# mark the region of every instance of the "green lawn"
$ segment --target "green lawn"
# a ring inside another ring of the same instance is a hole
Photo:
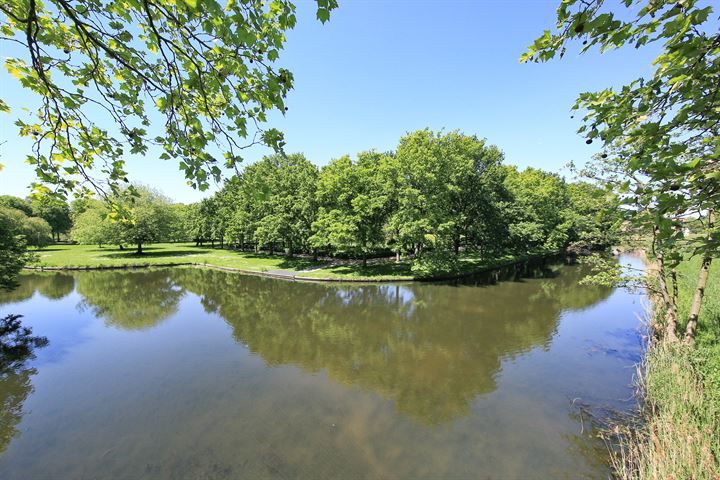
[[[282,270],[303,278],[320,280],[324,279],[358,281],[407,281],[418,279],[411,270],[410,261],[377,263],[364,266],[359,264],[327,266],[327,262],[313,261],[306,258],[290,258],[280,255],[257,254],[210,247],[197,247],[191,243],[165,243],[149,245],[143,248],[144,253],[138,256],[133,249],[121,250],[115,246],[100,247],[92,245],[55,245],[36,251],[37,260],[29,265],[35,267],[73,268],[124,267],[160,265],[187,265],[191,264],[224,267],[253,272],[267,272]],[[483,259],[476,255],[470,254],[463,256],[456,267],[452,271],[442,272],[433,272],[432,276],[438,277],[460,275],[500,266],[529,258],[536,255],[518,256],[508,255],[492,259]]]
[[[53,267],[117,267],[126,266],[203,264],[260,272],[275,270],[299,271],[308,268],[320,266],[322,263],[303,258],[288,258],[278,255],[274,256],[207,247],[197,247],[192,243],[167,243],[149,245],[143,248],[144,253],[138,256],[133,249],[121,251],[115,246],[100,247],[88,245],[54,245],[35,252],[39,259],[30,266]]]

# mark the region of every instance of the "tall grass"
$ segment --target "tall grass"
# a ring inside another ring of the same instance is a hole
[[[717,370],[720,366],[719,351],[712,352],[709,347],[702,346],[695,349],[679,344],[657,343],[649,348],[640,372],[639,380],[644,402],[642,419],[638,423],[614,427],[613,438],[620,443],[612,455],[614,473],[619,478],[629,480],[664,480],[671,479],[720,480],[720,403],[718,399]],[[716,370],[714,380],[705,374],[713,363]]]
[[[637,386],[642,405],[639,418],[614,427],[608,436],[613,446],[611,458],[616,477],[625,480],[720,480],[720,265],[716,264],[712,270],[699,323],[698,340],[695,347],[658,341],[649,345],[643,363],[638,369]],[[680,296],[686,299],[692,296],[697,269],[696,261],[683,263],[680,269]],[[690,301],[680,302],[680,315],[686,316]]]

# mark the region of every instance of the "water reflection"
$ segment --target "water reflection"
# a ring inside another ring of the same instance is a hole
[[[448,285],[389,285],[337,286],[281,282],[211,270],[185,269],[172,271],[172,279],[184,289],[199,295],[206,311],[220,314],[231,327],[235,338],[271,365],[291,364],[312,372],[324,370],[336,381],[357,386],[394,400],[400,412],[424,424],[437,424],[465,416],[476,396],[494,391],[502,359],[539,347],[547,346],[557,326],[561,310],[587,307],[608,296],[611,289],[577,286],[583,272],[577,269],[558,276],[559,269],[544,265],[530,270],[513,270],[514,283],[501,284],[490,289],[461,287],[478,280],[466,280],[460,287]],[[558,277],[545,281],[523,282],[523,277]]]
[[[171,280],[169,270],[152,270],[143,272],[123,271],[91,271],[77,276],[77,290],[83,297],[80,309],[90,309],[96,316],[103,317],[107,324],[126,330],[140,330],[153,327],[176,312],[178,303],[184,292]]]
[[[0,386],[1,434],[0,478],[11,478],[379,478],[564,478],[604,476],[602,444],[582,431],[570,402],[576,396],[590,401],[627,397],[630,370],[621,368],[627,357],[606,353],[608,348],[625,349],[621,331],[634,325],[627,297],[620,295],[594,309],[575,315],[611,295],[609,289],[577,286],[583,273],[579,267],[546,264],[443,284],[330,285],[289,282],[197,269],[83,272],[54,279],[46,275],[22,275],[22,296],[33,301],[11,306],[38,320],[39,332],[50,337],[58,358],[42,353],[32,369],[19,370]],[[60,302],[49,299],[66,292],[73,281],[77,291]],[[596,344],[607,348],[598,354],[586,350]],[[82,342],[63,341],[63,335],[83,338]]]
[[[18,287],[10,291],[5,291],[0,294],[0,305],[19,302],[29,299],[37,292],[47,299],[54,300],[59,300],[70,294],[74,289],[75,281],[72,274],[61,272],[34,272],[30,273],[23,273]]]
[[[23,417],[23,406],[27,398],[33,391],[31,377],[37,373],[36,369],[28,367],[27,363],[35,357],[34,353],[35,349],[45,347],[49,341],[43,337],[33,336],[31,330],[21,324],[21,315],[10,314],[0,319],[0,452],[4,451],[14,437],[18,435],[17,426]]]

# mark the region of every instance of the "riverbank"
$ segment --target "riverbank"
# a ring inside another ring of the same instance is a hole
[[[660,341],[650,344],[640,371],[638,385],[643,403],[641,417],[637,423],[618,430],[620,445],[614,456],[614,466],[618,478],[638,480],[682,479],[713,480],[720,478],[720,376],[720,272],[712,268],[701,313],[696,344],[692,347],[681,344],[670,344]],[[699,262],[697,258],[682,264],[678,270],[680,299],[689,299],[694,289]],[[680,319],[685,319],[690,308],[689,301],[679,304]]]
[[[410,261],[383,261],[370,263],[364,266],[359,262],[339,262],[316,260],[304,257],[289,257],[282,255],[271,255],[208,247],[198,247],[190,243],[165,243],[146,246],[142,255],[136,254],[134,250],[121,250],[116,247],[102,247],[86,245],[54,245],[35,252],[37,259],[26,268],[37,270],[86,270],[127,269],[157,267],[194,266],[214,268],[241,273],[305,281],[338,282],[399,282],[435,280],[457,278],[534,259],[552,255],[552,252],[543,251],[533,252],[523,255],[504,255],[489,259],[471,254],[462,255],[452,271],[437,271],[425,276],[419,276],[412,272]]]

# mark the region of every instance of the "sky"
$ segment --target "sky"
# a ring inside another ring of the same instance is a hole
[[[565,166],[571,161],[581,165],[600,149],[597,141],[590,146],[575,132],[581,125],[579,116],[570,119],[572,106],[579,93],[622,85],[651,71],[651,62],[657,52],[651,48],[579,55],[571,50],[563,59],[541,64],[521,64],[518,59],[535,38],[554,25],[557,0],[340,0],[340,6],[325,25],[315,19],[314,1],[298,0],[298,20],[296,28],[287,34],[287,44],[277,64],[294,72],[295,87],[288,97],[288,113],[270,116],[270,125],[285,132],[287,153],[300,152],[319,166],[336,157],[372,149],[380,151],[394,150],[401,135],[422,128],[457,130],[484,138],[504,151],[507,163],[523,168],[530,166],[568,174]],[[13,107],[13,114],[0,114],[0,162],[6,166],[0,173],[0,194],[26,196],[34,176],[33,168],[23,162],[31,143],[18,137],[14,121],[22,106],[36,106],[37,100],[3,69],[0,73],[0,96]],[[159,151],[152,151],[144,158],[127,158],[130,179],[158,188],[175,201],[189,203],[210,195],[217,187],[202,193],[189,187],[175,162],[158,160]],[[267,148],[255,148],[247,153],[245,163],[251,163],[272,152]],[[18,52],[11,47],[0,41],[0,55],[3,59]]]

